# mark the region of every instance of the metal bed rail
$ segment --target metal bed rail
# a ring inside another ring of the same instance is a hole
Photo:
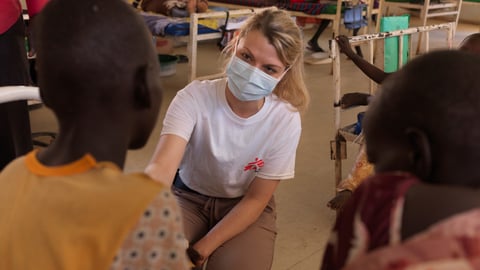
[[[446,32],[446,48],[453,48],[453,38],[456,22],[445,23],[433,25],[414,27],[406,29],[372,34],[366,34],[357,36],[349,37],[350,44],[353,46],[364,44],[368,44],[369,48],[369,56],[368,61],[373,64],[374,62],[374,56],[375,42],[392,37],[398,37],[399,46],[398,55],[399,67],[403,62],[403,52],[406,45],[410,47],[410,52],[412,52],[412,38],[409,39],[409,44],[404,44],[402,36],[411,36],[415,34],[425,34],[426,48],[427,52],[429,49],[429,32],[438,30]],[[358,136],[350,133],[341,127],[341,107],[334,107],[334,122],[335,130],[334,139],[331,144],[331,159],[335,161],[335,187],[342,179],[342,159],[346,159],[346,141],[354,142],[358,140]],[[341,96],[341,65],[339,48],[335,41],[331,39],[331,51],[334,91],[334,104],[339,104]],[[370,87],[369,91],[372,95],[376,83],[370,80]],[[411,53],[410,58],[415,57]]]

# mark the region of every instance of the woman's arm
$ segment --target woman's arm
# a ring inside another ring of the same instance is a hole
[[[187,143],[187,141],[179,136],[170,134],[161,135],[154,154],[151,160],[145,170],[145,173],[155,180],[160,182],[164,184],[168,187],[170,187],[172,183],[183,156]]]
[[[202,256],[201,260],[195,262],[197,266],[201,266],[214,250],[215,250],[222,244],[245,230],[249,226],[255,222],[264,210],[274,193],[280,181],[278,180],[270,180],[262,179],[257,177],[251,183],[245,195],[235,207],[200,240],[192,246]]]

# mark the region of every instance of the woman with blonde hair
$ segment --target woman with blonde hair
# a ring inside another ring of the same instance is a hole
[[[300,115],[308,106],[309,96],[304,83],[302,53],[303,44],[301,31],[286,12],[274,9],[267,9],[249,18],[224,51],[229,58],[225,68],[226,78],[193,82],[177,93],[167,111],[157,149],[146,171],[153,178],[170,185],[182,209],[186,236],[190,243],[189,254],[195,266],[201,267],[207,262],[206,269],[256,270],[271,269],[276,235],[276,214],[273,194],[280,182],[294,177],[295,157],[301,131]]]

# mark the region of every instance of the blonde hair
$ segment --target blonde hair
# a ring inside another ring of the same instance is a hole
[[[310,99],[309,93],[306,87],[304,79],[303,47],[304,49],[303,39],[301,31],[289,14],[284,11],[276,9],[267,9],[254,15],[247,20],[235,36],[229,43],[225,49],[224,53],[231,56],[238,41],[243,38],[251,31],[260,31],[269,41],[274,47],[280,59],[289,69],[273,91],[278,97],[286,101],[296,108],[299,112],[304,112],[308,106]]]

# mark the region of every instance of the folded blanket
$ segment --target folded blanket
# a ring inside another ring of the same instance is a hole
[[[154,15],[156,14],[140,13],[143,18],[148,28],[153,35],[160,36],[165,36],[165,30],[168,25],[172,23],[172,18],[171,18],[164,16]]]

